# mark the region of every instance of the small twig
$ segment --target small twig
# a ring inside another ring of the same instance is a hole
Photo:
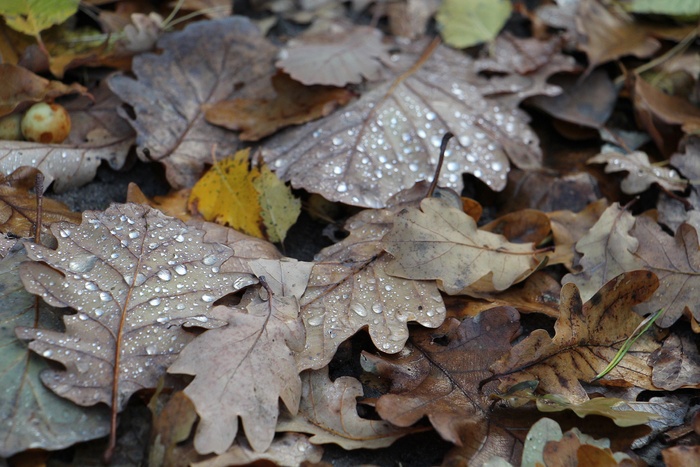
[[[448,131],[443,137],[441,142],[440,151],[438,162],[435,172],[434,177],[432,181],[426,196],[428,198],[432,197],[437,186],[441,170],[444,160],[445,155],[446,147],[449,141],[454,135]]]
[[[40,244],[41,238],[41,231],[43,212],[43,196],[44,176],[42,172],[38,171],[36,175],[35,184],[36,202],[37,206],[36,217],[34,225],[34,237],[35,243]]]

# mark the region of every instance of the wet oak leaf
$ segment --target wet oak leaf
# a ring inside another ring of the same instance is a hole
[[[194,442],[198,452],[202,454],[214,453],[221,454],[227,451],[237,435],[239,416],[248,441],[255,451],[262,452],[268,449],[272,443],[279,413],[278,402],[280,397],[291,414],[297,413],[302,389],[294,353],[303,349],[305,336],[303,325],[298,318],[299,306],[296,298],[273,295],[266,300],[258,296],[261,289],[249,291],[237,307],[216,306],[211,313],[214,318],[229,323],[224,327],[208,331],[196,339],[183,350],[168,372],[196,376],[183,392],[193,401],[200,418]]]
[[[401,437],[414,432],[425,431],[420,427],[409,429],[396,427],[385,421],[360,418],[357,412],[357,398],[362,397],[363,393],[361,382],[351,377],[344,376],[331,381],[328,375],[328,367],[309,371],[302,374],[302,396],[299,411],[294,417],[283,412],[278,422],[277,431],[309,433],[313,435],[309,440],[314,444],[322,444],[335,443],[347,450],[356,449],[376,449],[388,446]]]
[[[16,245],[17,240],[13,240],[14,246],[0,262],[0,385],[3,389],[3,396],[0,400],[0,416],[4,422],[0,426],[0,457],[7,458],[17,453],[31,449],[59,450],[79,442],[105,436],[109,430],[108,412],[102,407],[80,407],[56,395],[43,384],[39,375],[50,367],[42,357],[33,353],[15,334],[15,327],[24,326],[35,328],[35,332],[58,332],[62,327],[55,311],[42,302],[37,309],[34,296],[25,291],[19,276],[19,265],[27,259],[24,249]]]
[[[301,212],[301,200],[294,196],[290,187],[283,182],[270,170],[268,166],[262,163],[259,168],[259,175],[253,179],[253,184],[258,194],[258,200],[261,209],[260,214],[264,226],[267,239],[274,243],[281,243],[285,238],[288,231],[296,222]]]
[[[659,282],[655,275],[648,271],[634,271],[620,275],[607,283],[584,305],[576,285],[566,283],[562,288],[560,304],[560,315],[555,324],[554,338],[545,329],[537,329],[516,345],[490,368],[501,381],[500,387],[503,391],[522,381],[539,380],[541,391],[565,397],[573,403],[580,403],[588,400],[588,396],[580,381],[590,382],[612,361],[623,342],[633,333],[643,318],[632,311],[632,307],[649,298],[658,287]],[[599,384],[624,387],[635,386],[651,390],[658,390],[651,380],[650,354],[660,346],[645,334],[631,348],[624,358]]]
[[[632,255],[639,246],[639,240],[629,233],[636,220],[631,213],[620,207],[618,203],[614,203],[604,211],[598,220],[584,237],[576,243],[576,250],[584,256],[580,259],[581,272],[574,274],[568,274],[562,279],[562,283],[575,283],[583,300],[587,301],[607,282],[622,273],[641,268],[643,264]]]
[[[272,73],[275,48],[263,38],[257,28],[246,18],[235,16],[216,20],[197,22],[188,26],[184,30],[164,35],[158,42],[158,47],[164,51],[159,54],[142,54],[134,57],[133,68],[136,79],[121,75],[111,77],[108,82],[111,89],[125,102],[133,107],[136,117],[128,120],[137,132],[137,152],[143,161],[161,161],[166,167],[166,176],[172,187],[178,189],[194,185],[210,158],[212,145],[217,144],[217,156],[221,157],[233,153],[238,147],[238,141],[230,132],[206,122],[201,106],[239,97],[260,97],[270,94],[268,78]],[[243,84],[240,90],[236,83]]]
[[[210,459],[191,463],[191,467],[220,467],[258,465],[302,466],[307,465],[320,465],[323,453],[323,448],[312,444],[306,436],[296,433],[287,433],[273,441],[269,448],[263,452],[255,451],[246,441],[241,439],[226,452]]]
[[[542,165],[537,137],[527,124],[528,117],[517,107],[522,100],[533,95],[558,93],[559,89],[546,84],[547,77],[555,72],[571,68],[572,62],[557,53],[543,66],[527,76],[518,75],[507,63],[488,60],[483,64],[444,46],[431,45],[420,54],[417,43],[411,50],[395,55],[390,80],[374,85],[357,100],[327,118],[282,132],[270,138],[262,149],[262,156],[280,178],[291,181],[293,186],[321,194],[327,199],[354,205],[377,208],[386,206],[391,196],[431,176],[434,171],[442,137],[449,129],[457,138],[448,147],[439,185],[461,191],[463,172],[471,173],[495,190],[504,189],[510,160],[519,167],[532,168]],[[483,72],[495,68],[497,77],[487,78]]]
[[[564,264],[570,272],[574,270],[575,244],[590,231],[608,206],[608,202],[604,197],[592,203],[591,203],[582,210],[576,213],[569,210],[560,210],[547,213],[552,230],[553,241],[555,246],[554,252],[549,255],[548,261],[548,265],[559,264]]]
[[[8,176],[0,176],[0,232],[9,233],[19,237],[31,237],[36,224],[37,210],[37,195],[29,191],[34,188],[38,170],[27,167],[21,167]],[[42,201],[42,226],[46,227],[56,222],[63,221],[79,224],[82,218],[80,214],[73,212],[64,204],[50,198],[44,197]]]
[[[674,169],[654,166],[650,163],[648,155],[640,151],[635,151],[626,155],[615,152],[603,152],[588,160],[587,163],[606,163],[605,173],[612,173],[624,171],[629,173],[621,182],[621,190],[627,194],[637,194],[647,190],[654,182],[669,191],[684,191],[689,183],[685,180],[681,179],[678,173]]]
[[[342,88],[323,86],[306,86],[292,79],[288,75],[279,73],[272,77],[272,85],[276,93],[273,99],[264,98],[236,99],[203,105],[206,121],[233,130],[242,130],[238,137],[243,141],[257,141],[276,132],[282,128],[293,125],[299,125],[328,115],[338,107],[347,104],[353,96],[351,92]]]
[[[392,230],[383,239],[383,248],[394,257],[387,266],[386,271],[391,275],[409,279],[428,280],[437,280],[439,288],[452,295],[474,292],[485,292],[505,290],[514,283],[520,281],[536,270],[541,261],[532,245],[511,243],[502,236],[478,229],[474,220],[463,212],[447,205],[435,198],[426,198],[420,204],[420,208],[408,208],[398,214]]]
[[[349,25],[333,22],[325,28],[311,32],[289,41],[286,47],[281,50],[276,65],[287,73],[295,80],[307,85],[324,85],[341,87],[351,83],[360,83],[363,79],[375,80],[382,76],[384,64],[390,62],[386,45],[382,43],[382,33],[374,27]]]
[[[639,242],[639,247],[633,255],[634,259],[641,262],[641,266],[652,271],[658,276],[660,284],[659,290],[646,302],[637,306],[635,310],[641,314],[648,314],[664,308],[664,313],[657,319],[656,324],[667,329],[680,318],[685,310],[689,310],[695,320],[700,320],[700,303],[697,299],[700,282],[700,249],[697,230],[689,224],[681,224],[673,237],[665,233],[655,221],[645,216],[638,216],[631,233]]]
[[[698,376],[700,372],[700,353],[695,342],[695,337],[689,330],[684,329],[676,331],[665,339],[661,348],[654,352],[651,358],[651,364],[653,368],[652,381],[658,387],[668,391],[674,391],[680,388],[700,388],[700,380]]]
[[[114,205],[104,212],[86,211],[80,226],[64,223],[53,224],[51,230],[58,241],[58,249],[54,250],[35,244],[27,244],[30,262],[23,264],[20,271],[25,288],[53,306],[74,308],[78,313],[64,316],[65,332],[18,328],[17,336],[30,341],[29,348],[47,358],[61,363],[66,369],[51,369],[42,373],[42,381],[56,393],[80,405],[92,405],[101,402],[111,407],[114,414],[123,408],[131,395],[141,388],[154,388],[182,348],[194,338],[182,326],[214,327],[224,325],[210,314],[211,302],[256,281],[252,275],[237,273],[220,273],[219,266],[233,254],[227,246],[202,242],[203,232],[148,207],[132,204]]]

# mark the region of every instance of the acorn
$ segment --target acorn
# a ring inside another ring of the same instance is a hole
[[[69,114],[63,106],[53,103],[40,102],[35,104],[28,109],[24,115],[21,122],[21,128],[22,134],[26,140],[48,144],[61,144],[68,136],[71,129],[71,122]]]

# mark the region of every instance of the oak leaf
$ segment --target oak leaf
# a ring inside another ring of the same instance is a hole
[[[385,421],[365,419],[360,417],[357,412],[357,398],[363,395],[362,386],[358,380],[347,376],[337,378],[332,382],[328,376],[328,367],[309,371],[302,374],[302,396],[299,411],[295,416],[283,412],[278,422],[277,431],[312,433],[310,440],[313,444],[335,443],[347,450],[364,448],[373,449],[389,446],[397,439],[410,433],[425,430],[419,427],[412,429],[398,428]]]
[[[629,173],[621,182],[621,190],[627,194],[638,194],[648,189],[653,182],[670,191],[684,191],[689,182],[682,179],[674,169],[654,166],[650,163],[648,155],[640,151],[635,151],[626,155],[610,151],[605,151],[588,160],[588,163],[606,163],[605,173],[611,173],[625,171]]]
[[[476,61],[446,47],[432,44],[421,55],[413,49],[395,55],[391,72],[392,79],[373,86],[359,99],[325,119],[283,132],[268,140],[262,150],[263,157],[282,179],[291,181],[293,186],[319,193],[329,200],[375,208],[387,206],[388,198],[420,181],[428,179],[434,171],[439,146],[444,133],[449,130],[458,137],[446,152],[445,166],[439,184],[461,191],[462,186],[461,172],[471,173],[497,191],[504,188],[509,167],[508,158],[521,168],[539,167],[542,157],[537,145],[537,137],[527,125],[528,117],[517,107],[521,100],[533,95],[558,93],[558,88],[546,84],[546,78],[555,72],[571,68],[572,62],[557,53],[552,53],[549,60],[526,77],[514,73],[511,63],[496,56],[494,60]],[[499,76],[490,80],[482,72],[494,72]]]
[[[695,342],[695,336],[689,330],[677,330],[665,339],[661,348],[654,352],[651,357],[651,364],[653,368],[652,379],[654,385],[668,391],[674,391],[680,388],[700,388],[698,377],[700,373],[700,353]]]
[[[136,80],[120,74],[108,80],[110,88],[123,100],[134,108],[135,118],[128,121],[137,132],[137,151],[141,159],[161,161],[166,167],[166,175],[170,185],[177,189],[194,185],[210,158],[212,144],[217,144],[217,156],[225,156],[237,150],[237,139],[228,131],[205,122],[201,105],[239,97],[259,97],[269,94],[268,77],[271,73],[275,48],[264,39],[254,25],[246,18],[235,16],[216,20],[197,22],[180,31],[165,35],[158,41],[158,47],[164,51],[158,55],[149,53],[136,56],[133,61],[133,70]],[[235,83],[245,84],[239,91]]]
[[[659,222],[668,226],[674,233],[683,222],[691,224],[700,232],[700,185],[690,184],[687,199],[661,195],[657,204],[658,218]],[[687,180],[700,180],[700,137],[690,137],[686,139],[681,150],[670,158],[670,162]],[[688,206],[695,208],[688,210]]]
[[[506,0],[491,1],[477,0],[445,0],[441,5],[435,17],[442,36],[446,44],[458,48],[465,48],[484,42],[488,42],[494,39],[511,15],[512,4]]]
[[[421,202],[420,208],[408,208],[398,214],[392,230],[383,239],[383,248],[394,257],[386,269],[389,274],[409,279],[437,280],[439,288],[452,295],[457,294],[503,290],[534,272],[540,262],[532,245],[510,243],[503,236],[477,229],[476,222],[463,212],[447,205],[438,199],[428,198]]]
[[[648,271],[632,271],[619,276],[609,282],[584,304],[575,285],[566,283],[562,288],[560,304],[560,315],[555,324],[555,335],[551,338],[545,329],[537,329],[516,345],[497,362],[492,365],[491,369],[501,381],[501,388],[508,388],[522,381],[539,380],[542,392],[564,396],[575,404],[588,400],[588,395],[579,381],[590,382],[612,361],[618,350],[618,346],[634,333],[642,318],[631,310],[633,306],[649,298],[659,285],[659,281],[654,274]],[[599,382],[604,385],[628,387],[632,385],[651,390],[659,389],[651,382],[649,354],[660,346],[646,335],[635,343],[620,364]]]
[[[74,308],[78,313],[64,316],[65,332],[18,327],[17,336],[30,341],[29,348],[47,358],[61,363],[66,369],[50,369],[42,373],[42,381],[56,393],[80,405],[88,406],[101,402],[111,407],[114,420],[135,390],[154,387],[180,351],[193,337],[182,326],[214,327],[224,325],[210,314],[211,303],[223,296],[255,282],[253,275],[238,273],[222,273],[218,268],[233,254],[227,246],[201,242],[204,232],[147,207],[131,204],[114,205],[104,212],[86,211],[80,226],[64,223],[54,223],[50,229],[59,242],[57,251],[35,244],[26,245],[31,262],[23,264],[20,271],[25,288],[53,306]]]
[[[175,217],[185,222],[189,221],[192,217],[187,208],[189,197],[191,192],[190,188],[172,191],[166,195],[157,195],[149,199],[134,182],[130,182],[127,188],[126,202],[131,203],[147,205],[158,210],[171,217]]]
[[[599,200],[591,203],[582,210],[577,213],[567,210],[556,211],[547,213],[550,222],[555,249],[553,253],[549,255],[548,264],[564,264],[568,270],[573,272],[574,268],[575,244],[588,233],[599,219],[608,206],[608,202],[604,197]]]
[[[79,2],[75,0],[58,0],[47,3],[36,0],[28,0],[24,1],[17,1],[5,2],[0,9],[0,14],[4,17],[7,24],[14,29],[20,32],[40,38],[40,32],[54,25],[61,23],[76,13],[78,9]]]
[[[0,416],[4,420],[0,427],[0,457],[4,458],[29,449],[58,450],[77,443],[106,435],[109,430],[108,412],[101,407],[80,407],[56,395],[42,384],[40,374],[49,369],[48,363],[41,357],[33,353],[15,335],[15,327],[27,326],[38,332],[60,332],[61,324],[56,311],[43,303],[36,306],[35,297],[25,291],[19,277],[19,265],[28,258],[21,245],[15,245],[0,262],[0,344],[0,385],[3,389],[3,396],[0,400]]]
[[[269,448],[263,452],[259,452],[253,449],[245,440],[241,440],[235,444],[226,452],[207,460],[191,463],[191,467],[217,467],[263,465],[296,466],[311,465],[320,465],[323,453],[322,448],[312,444],[306,436],[296,433],[287,433],[273,441]]]

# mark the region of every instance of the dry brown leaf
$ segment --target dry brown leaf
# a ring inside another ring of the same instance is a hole
[[[696,465],[700,464],[700,446],[696,445],[694,446],[678,445],[662,450],[663,461],[666,467],[686,467],[692,465]]]
[[[408,208],[398,214],[392,230],[383,239],[383,248],[395,258],[387,265],[387,272],[392,275],[409,279],[437,280],[439,288],[452,295],[474,292],[486,292],[503,290],[534,272],[540,262],[532,245],[523,245],[508,242],[503,236],[477,229],[476,222],[462,211],[451,207],[434,198],[428,198],[421,201],[420,208]]]
[[[268,464],[291,467],[310,464],[315,465],[322,460],[323,448],[311,444],[306,436],[295,433],[287,433],[273,441],[269,448],[263,452],[258,452],[252,449],[249,444],[242,440],[235,444],[226,452],[211,459],[190,464],[193,467],[218,467],[264,465]]]
[[[341,112],[272,137],[262,150],[263,157],[281,178],[292,181],[293,185],[322,195],[329,200],[370,207],[384,207],[393,195],[429,178],[434,171],[442,136],[449,130],[458,138],[448,146],[439,184],[461,191],[463,172],[471,173],[497,191],[504,188],[509,167],[508,158],[520,167],[531,168],[539,166],[541,159],[537,137],[527,124],[528,117],[517,107],[521,100],[533,95],[558,93],[558,88],[546,84],[547,77],[555,72],[571,68],[573,62],[557,53],[553,54],[544,66],[525,77],[513,72],[512,63],[495,60],[476,61],[444,46],[431,46],[420,55],[415,49],[421,44],[413,44],[412,50],[393,56],[392,79],[375,86]],[[497,76],[487,79],[484,72],[494,72]]]
[[[555,248],[554,252],[548,256],[548,264],[564,264],[569,271],[573,271],[575,248],[575,244],[590,231],[608,206],[606,198],[602,198],[590,204],[584,209],[577,213],[571,211],[565,210],[551,212],[547,214],[550,220]]]
[[[325,85],[342,87],[350,83],[360,83],[363,79],[376,80],[382,76],[385,63],[389,63],[387,48],[382,42],[382,33],[376,28],[365,26],[356,26],[338,22],[330,22],[323,30],[316,30],[289,41],[286,47],[281,50],[276,66],[283,70],[296,80],[306,85]]]
[[[400,207],[390,209],[362,211],[347,221],[346,229],[351,233],[345,240],[323,250],[317,257],[307,289],[300,301],[301,313],[307,332],[306,347],[299,357],[300,369],[320,369],[329,362],[342,342],[362,328],[367,328],[374,345],[383,352],[395,353],[401,350],[409,336],[408,322],[415,321],[424,326],[433,328],[439,326],[444,319],[446,310],[441,296],[434,281],[411,281],[389,276],[384,270],[390,258],[382,252],[381,239],[391,228],[396,212]]]
[[[280,129],[288,126],[302,124],[328,115],[338,107],[347,104],[354,94],[342,88],[323,86],[305,86],[293,80],[287,74],[279,73],[272,77],[272,86],[277,94],[271,99],[263,98],[237,99],[224,101],[213,104],[205,104],[201,107],[205,112],[205,118],[210,123],[234,130],[242,130],[238,137],[243,141],[257,141],[276,132]]]
[[[687,330],[677,330],[664,340],[662,347],[652,355],[650,363],[653,368],[652,379],[654,385],[668,391],[674,391],[680,388],[700,388],[700,381],[698,377],[700,373],[700,355],[694,334]]]
[[[532,209],[526,209],[506,214],[480,227],[481,230],[504,236],[509,242],[522,244],[525,243],[539,244],[545,240],[551,232],[550,222],[547,215],[540,211]]]
[[[313,435],[309,440],[314,444],[322,444],[335,443],[347,450],[356,449],[375,449],[388,446],[401,437],[414,432],[425,431],[420,427],[409,429],[396,427],[385,421],[364,419],[357,414],[357,398],[362,397],[363,393],[361,382],[351,377],[344,376],[331,381],[328,375],[328,366],[321,369],[308,371],[302,374],[302,396],[299,411],[294,417],[283,412],[277,426],[277,431],[309,433]]]
[[[29,104],[42,101],[51,101],[63,95],[77,93],[89,96],[88,91],[84,86],[77,83],[66,85],[59,81],[50,81],[33,73],[25,68],[5,63],[0,63],[0,83],[4,83],[0,88],[0,117],[10,114],[15,109],[22,104]]]
[[[501,381],[500,387],[503,391],[522,381],[538,380],[542,391],[562,396],[575,403],[588,400],[588,395],[579,381],[589,382],[613,360],[621,343],[634,333],[642,318],[631,310],[633,306],[649,298],[659,285],[658,279],[650,271],[633,271],[618,276],[606,284],[588,301],[584,304],[575,285],[567,284],[562,287],[560,306],[560,315],[555,324],[555,335],[551,338],[546,330],[538,329],[513,347],[508,354],[492,365],[491,369]],[[651,390],[658,390],[651,380],[650,354],[660,346],[646,335],[634,344],[619,365],[598,383],[605,385],[627,387],[632,385]]]
[[[178,218],[184,222],[190,221],[191,215],[187,208],[188,200],[190,195],[191,189],[184,189],[172,191],[167,195],[158,195],[150,199],[145,195],[135,183],[130,182],[127,189],[126,202],[147,205],[159,210],[169,216]]]
[[[663,309],[664,313],[655,323],[664,328],[669,327],[681,317],[685,309],[689,310],[696,320],[700,320],[700,302],[697,298],[700,285],[700,248],[697,229],[688,224],[681,224],[673,238],[664,232],[655,221],[645,216],[638,216],[631,233],[639,243],[639,247],[634,254],[628,253],[645,268],[651,270],[658,276],[660,284],[659,290],[649,301],[637,306],[634,310],[644,315]]]
[[[196,454],[191,450],[183,452],[178,444],[186,440],[189,436],[197,417],[193,404],[182,391],[177,391],[163,404],[159,403],[158,393],[152,398],[148,405],[152,415],[151,442],[148,454],[148,467],[176,467],[188,465],[190,461],[196,460]]]
[[[101,402],[112,407],[114,418],[135,391],[144,388],[153,388],[180,351],[193,337],[182,326],[215,327],[224,324],[210,314],[211,303],[223,296],[255,282],[254,277],[248,274],[219,272],[219,266],[233,254],[227,246],[202,242],[203,232],[150,208],[132,204],[120,205],[114,204],[106,212],[86,211],[80,226],[64,223],[53,224],[51,230],[58,241],[58,249],[54,250],[35,244],[28,244],[28,255],[34,261],[23,264],[21,271],[23,283],[29,292],[39,295],[52,306],[75,308],[78,313],[64,316],[65,332],[20,328],[16,332],[20,338],[30,340],[29,347],[42,356],[61,363],[66,369],[51,369],[42,374],[42,381],[56,393],[80,405],[93,405]]]
[[[36,224],[37,208],[37,199],[36,194],[30,192],[35,186],[37,169],[26,167],[21,167],[8,176],[0,176],[0,231],[20,237],[31,237]],[[80,214],[73,212],[64,204],[49,198],[42,198],[42,226],[46,227],[56,222],[63,221],[79,224],[82,218]]]
[[[109,79],[109,86],[117,95],[134,108],[136,118],[128,120],[137,132],[137,151],[141,160],[156,160],[165,164],[167,180],[176,189],[192,186],[200,176],[205,164],[211,161],[212,146],[216,144],[218,157],[224,157],[235,152],[238,146],[236,138],[228,131],[205,122],[201,105],[239,97],[258,97],[270,95],[268,77],[271,73],[275,48],[262,37],[255,26],[246,18],[234,16],[222,19],[198,22],[187,26],[184,30],[163,36],[157,44],[164,52],[158,55],[145,53],[134,58],[133,70],[137,80],[120,74]],[[244,85],[239,91],[236,83]]]
[[[581,272],[576,274],[567,274],[562,280],[562,284],[575,283],[583,300],[587,301],[607,282],[622,273],[642,268],[641,262],[633,256],[639,245],[639,240],[628,233],[636,220],[631,213],[620,207],[618,203],[614,203],[604,211],[591,230],[576,243],[576,250],[584,256],[580,261]]]
[[[603,152],[588,160],[587,163],[606,163],[605,173],[612,173],[625,171],[629,174],[621,181],[621,190],[627,194],[638,194],[648,189],[654,182],[669,191],[684,191],[688,185],[687,181],[680,178],[679,173],[670,168],[654,166],[650,163],[648,155],[641,151],[636,151],[626,154],[612,152]]]
[[[676,231],[681,224],[686,222],[694,226],[700,232],[700,185],[696,183],[700,178],[700,137],[692,136],[686,139],[680,152],[675,153],[670,159],[670,163],[687,179],[691,181],[688,196],[685,200],[661,195],[657,205],[659,222],[669,227],[672,231]],[[688,210],[688,203],[693,209]]]
[[[181,351],[179,356],[167,372],[196,376],[183,392],[193,401],[201,419],[196,430],[195,447],[200,454],[222,454],[230,448],[238,432],[238,418],[240,417],[248,441],[255,451],[265,452],[272,443],[279,412],[278,403],[280,397],[291,414],[297,412],[301,394],[301,384],[294,355],[304,348],[304,326],[298,318],[299,306],[296,297],[277,294],[261,298],[265,289],[259,288],[248,292],[237,307],[216,306],[210,314],[213,318],[226,322],[228,326],[210,331],[200,336]]]

